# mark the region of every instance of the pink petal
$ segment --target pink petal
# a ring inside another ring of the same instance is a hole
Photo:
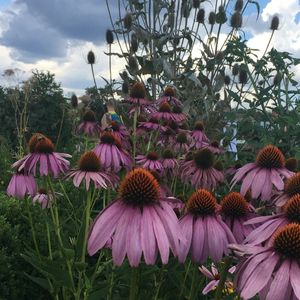
[[[290,281],[294,292],[297,298],[300,299],[300,269],[299,265],[297,261],[293,261],[291,264],[290,277]]]

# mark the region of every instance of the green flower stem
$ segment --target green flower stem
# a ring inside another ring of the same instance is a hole
[[[183,291],[184,293],[185,283],[187,278],[191,265],[191,260],[190,260],[187,268],[185,274],[184,279],[181,285],[181,287],[180,294],[178,299],[181,299],[182,297]]]
[[[137,139],[136,134],[137,121],[138,113],[138,109],[137,106],[134,112],[133,129],[133,156],[134,162],[133,162],[135,166],[136,147],[136,143]]]
[[[190,294],[188,299],[191,300],[197,299],[196,298],[197,292],[198,288],[197,288],[199,285],[199,283],[197,279],[199,278],[198,271],[199,273],[198,268],[198,267],[199,266],[195,265],[192,267],[194,268],[192,277],[192,281],[191,285]]]
[[[138,287],[140,272],[139,267],[135,268],[132,268],[131,273],[130,291],[129,296],[129,300],[135,300],[139,299],[138,296],[139,289]]]
[[[81,260],[82,263],[86,262],[85,261],[86,252],[87,242],[87,237],[89,228],[89,224],[91,207],[92,197],[92,193],[91,189],[89,189],[87,195],[86,207],[85,212],[85,219],[84,217],[85,223],[85,230],[83,246]]]
[[[221,272],[220,279],[219,283],[216,290],[215,297],[214,299],[217,300],[221,300],[222,298],[222,292],[224,288],[225,282],[227,278],[229,268],[230,268],[232,260],[232,257],[228,256],[229,257],[225,257],[224,262],[223,268]]]
[[[32,236],[34,244],[34,246],[40,260],[40,253],[36,237],[35,229],[33,223],[32,216],[29,205],[29,199],[27,196],[25,200],[26,204],[26,207],[28,215],[28,218],[31,229]]]

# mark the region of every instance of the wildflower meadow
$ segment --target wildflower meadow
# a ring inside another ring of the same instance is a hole
[[[35,70],[29,79],[7,87],[0,87],[0,276],[0,300],[25,299],[146,300],[247,299],[288,300],[300,299],[300,116],[299,85],[295,71],[300,59],[287,52],[281,52],[270,46],[273,39],[280,39],[281,19],[275,14],[270,20],[268,41],[254,50],[247,45],[248,36],[243,24],[248,9],[260,14],[260,1],[226,0],[144,0],[106,1],[107,17],[112,23],[105,36],[107,47],[105,62],[97,59],[97,49],[91,49],[86,55],[86,68],[90,70],[90,84],[85,95],[66,97],[52,72]],[[112,70],[112,58],[120,61],[120,75],[114,79]],[[99,83],[98,65],[106,66],[109,76]],[[4,76],[13,79],[17,71],[7,70]]]

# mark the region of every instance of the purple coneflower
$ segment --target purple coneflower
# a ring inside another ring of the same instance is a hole
[[[253,224],[257,226],[257,224],[262,224],[254,230],[249,234],[245,240],[245,243],[253,244],[254,245],[258,245],[265,242],[268,246],[272,242],[271,238],[274,232],[278,229],[290,223],[300,223],[300,194],[296,194],[287,201],[284,207],[283,212],[275,215],[267,216],[263,216],[251,219],[245,223],[248,224]]]
[[[194,128],[191,134],[192,139],[191,146],[192,147],[196,147],[194,148],[199,149],[209,144],[209,140],[205,134],[204,131],[204,127],[202,122],[201,121],[197,121],[194,126]]]
[[[190,147],[190,141],[188,137],[184,132],[181,132],[177,134],[175,142],[172,147],[176,153],[184,153],[188,152],[188,151]]]
[[[112,238],[112,255],[114,263],[119,266],[122,264],[127,253],[129,264],[133,267],[138,266],[143,255],[146,264],[151,265],[155,264],[159,252],[163,264],[167,264],[170,250],[177,256],[179,245],[179,240],[181,237],[181,233],[177,218],[172,208],[159,194],[159,185],[157,181],[148,171],[138,168],[128,173],[121,184],[119,194],[119,198],[114,201],[99,214],[91,228],[88,240],[88,251],[89,255],[93,255],[99,250]]]
[[[222,154],[226,151],[224,149],[220,147],[219,142],[215,141],[211,142],[209,145],[205,145],[204,147],[210,150],[212,153],[217,154]]]
[[[156,152],[149,152],[146,156],[142,155],[138,155],[136,158],[136,160],[137,164],[146,169],[151,170],[156,170],[160,171],[164,168],[163,167]]]
[[[300,256],[300,224],[289,224],[276,232],[272,239],[272,245],[268,247],[262,247],[250,245],[230,245],[230,248],[234,250],[237,254],[243,256],[240,262],[237,266],[236,272],[235,285],[242,299],[250,299],[259,293],[261,299],[273,300],[300,299],[300,268],[299,264]]]
[[[150,103],[151,102],[146,99],[146,92],[145,88],[143,84],[139,82],[135,82],[137,83],[134,83],[131,89],[129,97],[125,100],[127,102],[131,104],[140,105],[149,105]]]
[[[215,188],[218,184],[224,180],[224,176],[221,172],[214,168],[214,156],[212,152],[208,149],[201,149],[196,151],[193,155],[193,159],[188,161],[183,162],[181,165],[181,177],[183,181],[187,183],[191,183],[195,188],[200,188],[198,187],[206,188],[210,190]]]
[[[33,198],[33,203],[39,203],[41,205],[42,209],[45,209],[50,207],[53,200],[53,198],[51,194],[47,193],[47,190],[42,188],[40,189],[39,189],[35,196]]]
[[[176,134],[178,131],[178,126],[176,130],[175,128],[175,123],[172,122],[168,124],[164,124],[164,126],[160,128],[160,134],[157,143],[157,145],[165,147],[167,145],[171,145],[175,143],[176,139]]]
[[[287,202],[289,198],[297,194],[300,194],[300,172],[298,172],[287,179],[284,186],[284,190],[277,195],[274,200],[276,206],[281,207]]]
[[[182,122],[187,120],[188,116],[187,114],[183,113],[182,108],[179,106],[174,106],[172,110],[173,116],[173,120],[179,123],[183,123]]]
[[[228,253],[227,245],[235,240],[235,239],[227,225],[222,221],[221,216],[217,213],[218,205],[214,196],[208,191],[204,189],[199,189],[188,199],[187,206],[187,213],[180,219],[179,223],[187,242],[180,245],[180,251],[178,256],[180,263],[184,262],[189,252],[191,253],[191,258],[194,263],[203,263],[208,259],[209,255],[215,262],[220,261],[223,255]]]
[[[32,174],[25,175],[22,171],[20,172],[16,172],[12,177],[7,188],[7,193],[9,196],[21,199],[24,199],[25,195],[27,194],[31,196],[31,197],[35,195],[37,190],[37,187],[36,182]]]
[[[164,149],[164,151],[162,153],[161,163],[163,167],[162,172],[164,174],[168,176],[174,176],[176,173],[177,175],[178,167],[179,165],[177,160],[174,155],[173,151],[169,149]]]
[[[238,243],[242,243],[247,236],[255,229],[255,225],[245,225],[244,223],[255,216],[253,208],[249,205],[244,197],[239,193],[235,192],[231,192],[222,199],[221,204],[221,212],[223,216],[224,221],[231,230],[235,238]]]
[[[83,115],[83,120],[78,126],[76,131],[78,132],[76,133],[83,133],[87,135],[88,136],[98,136],[101,130],[101,128],[99,124],[97,123],[96,119],[95,114],[93,111],[89,110]]]
[[[273,186],[278,190],[283,190],[284,186],[283,178],[288,178],[294,173],[289,171],[284,167],[285,161],[284,157],[281,151],[276,147],[272,145],[268,145],[261,149],[257,155],[255,163],[249,163],[242,167],[238,170],[233,178],[232,183],[233,187],[237,182],[242,181],[241,189],[240,193],[244,196],[250,187],[253,199],[260,197],[264,201],[271,201],[272,192]]]
[[[78,165],[78,169],[72,170],[67,174],[66,178],[73,178],[73,182],[76,187],[80,187],[79,186],[83,180],[87,191],[89,190],[90,182],[93,182],[96,188],[102,188],[106,189],[109,186],[114,186],[118,180],[118,175],[109,175],[101,171],[101,164],[99,159],[95,153],[91,151],[87,151],[80,158]]]
[[[128,150],[129,149],[131,148],[131,143],[130,145],[129,138],[130,134],[129,133],[124,125],[119,123],[115,121],[111,121],[110,125],[107,128],[107,130],[111,132],[117,139],[121,141],[121,144],[123,148]]]
[[[65,173],[69,168],[69,162],[64,158],[70,158],[71,155],[63,153],[54,152],[54,146],[51,140],[42,134],[36,132],[31,138],[29,142],[29,146],[30,154],[27,155],[13,164],[13,167],[18,169],[19,172],[23,171],[25,175],[26,174],[31,174],[36,175],[36,168],[39,163],[39,172],[41,176],[53,175],[54,177],[58,177],[61,173]]]
[[[160,105],[158,112],[153,112],[155,113],[150,114],[150,118],[151,117],[155,118],[161,121],[177,121],[175,117],[175,115],[172,111],[171,106],[166,102],[165,102]]]
[[[158,106],[166,102],[170,104],[171,105],[175,105],[180,107],[183,106],[182,102],[178,99],[176,98],[176,94],[175,89],[170,86],[169,86],[167,87],[166,87],[162,96],[156,102]]]
[[[157,130],[161,129],[162,126],[160,125],[158,120],[155,118],[151,117],[148,121],[139,122],[138,128],[141,128],[147,130],[145,131],[150,131]]]
[[[100,138],[100,142],[93,150],[100,160],[101,166],[103,166],[103,169],[108,170],[112,172],[117,172],[123,167],[127,168],[131,168],[132,162],[130,155],[126,151],[122,149],[120,141],[113,134],[109,132],[104,132]]]
[[[209,293],[209,292],[213,290],[218,286],[220,279],[221,275],[216,267],[214,263],[212,263],[211,266],[211,271],[210,271],[204,266],[199,267],[200,272],[204,275],[211,280],[204,288],[202,291],[202,294],[205,295]],[[225,284],[226,289],[230,289],[231,291],[233,288],[233,284],[231,281],[227,280],[226,279]],[[235,271],[236,267],[234,266],[227,271],[231,274],[233,274]]]

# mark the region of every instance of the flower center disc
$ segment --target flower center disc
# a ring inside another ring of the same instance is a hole
[[[287,158],[285,165],[287,169],[293,172],[296,172],[298,168],[298,160],[296,158],[292,157],[288,159]]]
[[[165,88],[164,92],[164,96],[171,97],[175,97],[175,90],[171,87],[169,86]]]
[[[288,218],[291,222],[300,223],[300,194],[296,194],[291,198],[289,199],[284,208],[286,214]]]
[[[171,112],[171,106],[166,102],[164,102],[164,103],[160,105],[159,112]]]
[[[300,194],[300,172],[299,172],[295,174],[288,179],[285,184],[285,191],[288,195],[292,196],[296,194]]]
[[[194,159],[195,163],[199,168],[203,169],[207,169],[213,166],[214,162],[214,156],[212,152],[208,149],[203,149],[201,150],[197,150],[194,154]]]
[[[83,117],[83,121],[88,122],[96,122],[96,120],[95,113],[92,111],[90,110],[86,112],[85,113]]]
[[[286,225],[284,228],[280,229],[275,233],[274,238],[273,247],[276,252],[281,255],[288,258],[293,259],[300,259],[300,225],[292,223],[293,224]]]
[[[143,205],[153,203],[159,200],[159,186],[158,182],[152,174],[144,169],[140,168],[137,168],[126,175],[125,179],[121,182],[119,193],[121,198],[125,203],[133,205]]]
[[[285,163],[285,159],[281,151],[276,147],[272,145],[269,145],[260,150],[256,158],[256,161],[258,165],[264,168],[270,168],[268,169],[275,168],[281,168],[283,167]]]
[[[101,167],[99,158],[97,156],[93,151],[90,151],[86,152],[81,156],[79,161],[78,164],[80,170],[86,172],[96,172],[100,171],[100,167]]]
[[[144,99],[146,95],[146,93],[144,85],[141,83],[137,82],[132,86],[131,90],[130,95],[132,98]]]
[[[187,143],[187,137],[185,133],[179,133],[176,138],[176,141],[181,144],[183,144]]]
[[[201,121],[197,121],[194,126],[194,130],[198,130],[203,131],[204,127],[203,123]]]
[[[34,152],[42,153],[47,154],[53,153],[54,149],[54,145],[50,139],[46,137],[42,137],[41,139],[37,141],[34,148]]]
[[[244,216],[248,211],[248,204],[245,199],[240,193],[236,192],[232,192],[230,193],[224,197],[221,203],[221,207],[222,211],[225,215],[226,216],[233,218],[238,218]]]
[[[206,215],[211,215],[215,213],[217,203],[215,198],[208,190],[202,189],[198,189],[198,190],[194,192],[188,200],[187,205],[187,207],[188,211],[194,214],[197,214],[205,216]]]
[[[29,149],[29,150],[31,153],[35,152],[35,147],[38,142],[46,136],[40,133],[36,133],[34,134],[33,134],[28,143]]]
[[[158,154],[155,152],[149,152],[147,155],[147,159],[154,161],[158,160]]]
[[[108,132],[104,132],[101,136],[102,137],[100,139],[101,143],[112,145],[116,145],[117,147],[121,147],[121,143],[120,142],[112,133]]]
[[[172,150],[168,149],[165,149],[162,154],[162,157],[165,159],[172,159],[174,158],[174,154],[173,154]]]

